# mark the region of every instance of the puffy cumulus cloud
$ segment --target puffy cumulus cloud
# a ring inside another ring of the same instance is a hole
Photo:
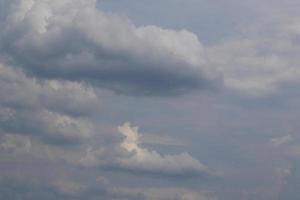
[[[96,138],[95,131],[95,125],[90,121],[88,117],[74,116],[70,115],[68,110],[60,110],[60,113],[56,111],[55,103],[57,98],[67,103],[70,97],[67,95],[69,90],[76,95],[77,93],[87,97],[87,102],[82,104],[90,103],[89,97],[94,98],[92,91],[86,90],[83,86],[79,87],[70,87],[71,82],[66,85],[60,83],[60,81],[37,81],[24,75],[21,71],[16,70],[2,66],[0,76],[0,82],[3,83],[0,87],[1,94],[5,94],[0,101],[0,132],[2,136],[0,139],[1,155],[7,158],[18,159],[27,158],[48,160],[55,161],[64,161],[75,166],[82,165],[88,167],[99,166],[105,168],[113,168],[118,170],[172,176],[206,175],[210,174],[210,170],[204,165],[187,153],[175,155],[162,155],[155,151],[151,151],[143,147],[140,143],[140,136],[136,127],[131,127],[128,122],[118,128],[122,137],[122,141],[110,144],[99,144],[102,142],[93,142],[92,140]],[[80,144],[68,146],[67,144]],[[44,94],[48,94],[46,99]],[[64,98],[64,91],[66,94]]]
[[[131,171],[138,171],[146,173],[160,174],[171,175],[184,175],[182,176],[188,175],[207,174],[211,173],[207,166],[204,165],[194,158],[187,153],[184,153],[172,155],[162,155],[155,151],[149,150],[141,146],[140,141],[140,137],[137,127],[131,127],[130,123],[126,123],[118,127],[119,132],[124,136],[124,140],[120,144],[121,149],[126,151],[127,155],[117,159],[119,161],[120,167]]]
[[[120,143],[102,144],[98,142],[92,142],[93,137],[89,135],[89,130],[80,131],[71,129],[70,133],[63,131],[59,132],[59,129],[53,129],[57,132],[53,137],[51,132],[43,133],[48,130],[47,127],[43,127],[43,122],[39,121],[35,121],[31,118],[35,124],[42,124],[42,127],[38,126],[29,130],[39,131],[39,134],[45,134],[45,136],[31,133],[25,134],[18,134],[6,131],[0,138],[0,158],[13,161],[28,158],[32,160],[42,160],[49,162],[57,163],[62,162],[77,167],[83,166],[87,169],[93,169],[98,168],[106,170],[115,170],[123,172],[137,173],[143,175],[158,175],[170,177],[182,177],[186,178],[202,176],[207,177],[215,176],[216,174],[206,166],[187,153],[176,154],[172,155],[164,155],[157,152],[149,150],[141,146],[139,139],[140,135],[137,131],[137,127],[131,127],[128,122],[119,127],[120,134],[124,137]],[[83,131],[90,139],[79,145],[65,145],[76,139],[80,141],[84,140]],[[20,124],[21,128],[25,131],[27,127],[22,127],[21,121],[13,124]]]
[[[139,138],[138,127],[131,127],[130,123],[126,123],[118,127],[119,132],[124,136],[124,140],[120,146],[130,154],[129,158],[121,159],[121,164],[125,167],[132,170],[139,170],[147,172],[159,173],[168,174],[187,174],[208,173],[209,171],[208,167],[204,165],[194,158],[187,153],[184,153],[176,155],[161,155],[155,151],[151,151],[141,146]]]
[[[181,176],[185,177],[202,175],[207,176],[213,175],[213,172],[209,168],[187,153],[184,153],[172,155],[162,155],[155,151],[152,151],[145,148],[140,144],[140,137],[137,127],[131,127],[130,123],[126,123],[118,127],[119,132],[125,139],[111,148],[95,148],[91,147],[87,149],[86,154],[80,161],[81,164],[88,167],[95,166],[99,166],[107,168],[113,168],[118,170],[136,172],[134,173],[155,174],[169,176]]]
[[[44,78],[57,78],[71,80],[81,80],[122,93],[132,95],[172,95],[184,93],[194,89],[213,87],[220,82],[218,74],[206,64],[204,57],[204,50],[196,35],[186,30],[177,31],[164,29],[156,26],[145,26],[137,27],[128,20],[120,17],[102,12],[97,9],[95,0],[16,0],[12,1],[0,0],[6,5],[4,9],[8,9],[1,22],[2,26],[0,37],[1,44],[0,49],[2,54],[6,56],[8,61],[23,68],[28,72]]]

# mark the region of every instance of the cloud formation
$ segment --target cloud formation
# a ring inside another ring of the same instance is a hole
[[[72,80],[80,80],[121,93],[131,95],[173,95],[185,93],[196,89],[213,87],[219,83],[218,74],[205,63],[203,47],[195,34],[185,30],[178,31],[163,29],[156,26],[145,26],[137,27],[128,20],[117,16],[104,13],[96,9],[96,0],[78,0],[74,1],[68,0],[23,0],[7,1],[1,0],[8,5],[4,9],[10,8],[1,21],[1,40],[0,50],[2,55],[6,55],[8,61],[39,77]]]
[[[94,133],[93,125],[84,117],[88,113],[98,104],[97,97],[91,88],[85,86],[84,84],[65,81],[58,81],[54,80],[46,81],[39,81],[34,78],[27,77],[22,71],[6,65],[0,64],[0,91],[1,95],[0,104],[0,132],[3,133],[33,135],[38,138],[45,140],[45,142],[74,142],[90,138]]]
[[[13,154],[16,159],[23,156],[35,159],[56,160],[63,160],[70,164],[81,165],[88,167],[92,167],[99,166],[103,168],[107,168],[111,167],[119,170],[128,171],[135,171],[145,174],[158,174],[172,176],[208,175],[212,172],[204,165],[187,153],[171,155],[163,155],[155,151],[148,150],[141,145],[140,137],[137,127],[132,127],[128,122],[117,128],[121,137],[120,143],[102,144],[92,141],[96,138],[101,138],[102,133],[96,131],[97,126],[89,114],[97,111],[99,99],[92,88],[83,83],[60,80],[37,80],[36,78],[28,76],[20,69],[2,64],[0,66],[0,93],[3,94],[0,100],[0,126],[1,140],[0,142],[3,155]],[[67,145],[72,144],[70,148]]]
[[[209,173],[208,167],[204,165],[194,158],[187,153],[184,153],[176,155],[161,155],[155,151],[151,151],[145,148],[140,145],[140,136],[138,132],[138,127],[133,127],[128,123],[124,123],[123,125],[118,127],[119,132],[124,136],[124,139],[120,146],[131,155],[127,158],[121,159],[121,164],[125,167],[131,170],[139,171],[143,171],[152,173],[173,174],[177,175],[184,174],[202,174]]]
[[[297,122],[299,115],[294,107],[299,106],[297,92],[299,88],[299,17],[279,17],[257,27],[247,27],[240,36],[204,45],[195,34],[185,29],[179,30],[166,29],[156,25],[138,26],[124,16],[104,12],[96,0],[0,0],[0,169],[0,199],[57,199],[140,199],[153,200],[216,199],[201,193],[202,189],[210,188],[223,199],[276,199],[288,178],[294,175],[294,162],[300,155],[299,139],[296,134],[274,137],[274,133],[288,133],[287,129],[299,130]],[[135,121],[142,124],[157,124],[150,132],[170,131],[175,135],[148,134],[144,137],[139,133],[138,128],[126,123],[117,127],[120,122],[125,120]],[[127,96],[164,96],[181,95],[193,91],[201,91],[219,87],[218,93],[184,96],[175,100],[171,98],[136,98]],[[211,180],[202,177],[216,177],[210,168],[199,161],[198,157],[203,159],[209,166],[225,172],[218,183],[203,183]],[[273,109],[282,98],[286,99],[285,107]],[[100,174],[112,181],[111,185],[100,181]],[[256,105],[261,99],[256,96],[267,96],[263,105]],[[226,4],[213,2],[215,8]],[[121,97],[105,90],[127,95]],[[187,141],[175,140],[177,134]],[[237,0],[225,3],[233,7]],[[177,7],[184,1],[176,1]],[[60,175],[72,177],[66,180]],[[214,23],[206,23],[213,27]],[[250,108],[244,105],[250,103]],[[256,3],[249,3],[256,7]]]
[[[249,30],[244,37],[235,37],[213,45],[203,46],[195,34],[186,30],[174,30],[166,29],[156,26],[136,26],[130,20],[113,14],[109,14],[97,9],[96,0],[62,0],[17,0],[11,1],[1,0],[5,6],[1,19],[0,49],[1,55],[8,63],[22,68],[28,73],[43,79],[62,79],[74,81],[84,81],[97,87],[109,89],[122,94],[138,96],[166,96],[184,94],[194,90],[214,88],[219,87],[225,84],[226,89],[239,91],[247,95],[270,95],[276,93],[284,84],[297,82],[299,75],[297,67],[299,60],[295,55],[299,50],[294,42],[299,32],[297,22],[287,17],[278,22],[273,21],[262,24],[261,34]]]
[[[59,200],[83,199],[92,200],[96,199],[103,200],[154,200],[216,200],[216,199],[213,195],[206,192],[197,192],[184,188],[171,187],[163,188],[153,187],[149,188],[143,187],[139,187],[134,189],[126,187],[116,187],[103,177],[98,177],[92,181],[92,184],[85,181],[80,181],[69,178],[52,178],[51,181],[43,182],[43,178],[35,181],[29,181],[16,176],[10,178],[0,177],[0,197],[9,200],[18,199],[21,195],[24,200],[40,199],[40,198],[48,200],[58,199]]]
[[[145,148],[140,144],[140,135],[137,127],[133,127],[128,123],[124,123],[123,125],[118,127],[119,133],[124,137],[122,141],[111,148],[98,148],[92,147],[87,149],[86,155],[81,158],[80,163],[84,166],[90,167],[93,166],[98,166],[106,168],[110,168],[123,171],[128,171],[136,173],[169,176],[180,176],[184,177],[197,176],[213,176],[214,174],[209,168],[187,153],[176,154],[172,155],[163,155],[153,150],[152,151]]]

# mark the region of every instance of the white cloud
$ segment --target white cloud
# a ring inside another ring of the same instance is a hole
[[[120,143],[116,143],[111,146],[104,146],[100,148],[95,146],[91,146],[86,149],[85,155],[82,156],[79,162],[82,165],[88,167],[93,167],[97,166],[116,169],[126,171],[131,171],[149,174],[157,174],[169,176],[175,176],[206,175],[210,176],[215,174],[210,169],[188,153],[185,152],[180,154],[168,155],[164,155],[152,150],[145,149],[140,142],[140,135],[137,127],[131,127],[130,123],[124,123],[123,125],[118,127],[119,132],[124,138]]]
[[[124,139],[120,146],[130,154],[129,156],[124,158],[120,158],[121,165],[126,168],[133,170],[138,170],[148,172],[171,174],[180,174],[209,173],[208,167],[204,165],[194,158],[187,153],[185,153],[174,155],[162,155],[155,151],[152,151],[142,147],[140,143],[139,135],[137,127],[131,127],[130,123],[126,123],[118,127],[119,132],[124,136]]]

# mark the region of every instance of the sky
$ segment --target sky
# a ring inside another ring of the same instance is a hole
[[[300,195],[300,137],[299,133],[300,81],[300,16],[298,10],[300,2],[292,0],[243,0],[121,0],[0,0],[0,199],[13,200],[136,200],[296,200]]]

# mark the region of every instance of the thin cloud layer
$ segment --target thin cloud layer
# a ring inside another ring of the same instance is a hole
[[[95,199],[102,200],[145,200],[216,200],[216,198],[210,193],[199,191],[195,192],[186,188],[169,187],[165,188],[153,187],[149,188],[145,187],[140,187],[133,189],[126,187],[116,187],[103,177],[99,176],[90,183],[85,181],[80,181],[69,178],[52,178],[51,181],[45,182],[43,178],[35,181],[29,181],[16,176],[9,179],[6,177],[0,177],[0,197],[8,200],[17,199],[21,196],[25,200],[40,199],[40,198],[48,200],[56,199],[61,200],[82,199],[93,200]]]
[[[224,84],[226,88],[235,90],[240,92],[244,95],[259,96],[271,96],[279,93],[283,93],[290,88],[299,85],[300,72],[298,67],[300,62],[298,55],[300,51],[299,46],[299,37],[300,31],[298,28],[300,25],[298,21],[299,16],[293,17],[279,17],[257,25],[259,29],[252,28],[241,30],[244,36],[236,37],[224,41],[208,47],[207,52],[211,65],[219,69],[224,77]]]

